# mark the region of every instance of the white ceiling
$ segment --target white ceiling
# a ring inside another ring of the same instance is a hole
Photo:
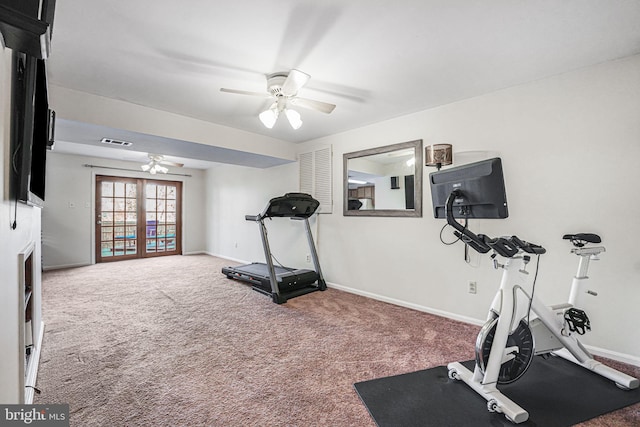
[[[81,0],[57,0],[49,72],[50,84],[138,104],[292,142],[302,142],[602,62],[640,53],[640,1],[620,0],[321,0],[240,0],[228,1],[192,0],[188,1],[128,0],[91,1]],[[266,90],[265,74],[297,68],[311,75],[311,79],[298,95],[338,105],[331,115],[300,109],[304,125],[294,132],[283,119],[271,130],[264,128],[256,117],[270,102],[257,98],[220,92],[221,87],[261,92]],[[64,152],[84,142],[74,140],[76,122],[66,122]],[[190,156],[188,148],[181,152],[179,140],[173,142],[176,152],[162,154]]]

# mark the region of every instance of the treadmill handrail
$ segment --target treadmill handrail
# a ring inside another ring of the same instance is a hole
[[[245,220],[250,221],[260,221],[261,217],[260,215],[245,215]]]

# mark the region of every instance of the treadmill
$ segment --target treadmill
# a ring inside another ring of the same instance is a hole
[[[259,224],[266,263],[255,262],[250,264],[233,267],[224,267],[221,272],[229,278],[245,282],[253,285],[253,289],[266,295],[271,296],[274,303],[281,304],[292,298],[317,291],[323,291],[327,289],[321,270],[308,219],[314,214],[319,206],[319,202],[308,194],[302,193],[288,193],[283,196],[272,198],[262,213],[257,215],[246,215],[245,219]],[[274,265],[267,237],[267,230],[264,222],[265,218],[283,217],[304,222],[307,239],[315,270],[297,269]]]

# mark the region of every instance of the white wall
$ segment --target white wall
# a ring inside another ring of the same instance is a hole
[[[471,265],[464,264],[462,245],[446,246],[440,243],[439,234],[444,222],[431,218],[429,186],[424,187],[424,213],[422,218],[343,217],[342,213],[342,157],[343,153],[422,138],[425,145],[446,141],[454,145],[454,160],[496,154],[502,156],[511,216],[504,220],[474,220],[470,225],[475,231],[495,236],[513,234],[546,247],[549,252],[542,257],[537,292],[544,302],[555,303],[565,301],[577,263],[562,235],[569,232],[594,232],[601,235],[607,251],[590,270],[592,287],[600,296],[584,298],[582,305],[592,319],[593,331],[583,338],[588,345],[603,349],[605,354],[640,365],[640,331],[637,326],[637,304],[640,299],[640,266],[635,238],[640,235],[640,201],[635,183],[640,180],[637,164],[640,152],[640,56],[634,56],[431,109],[300,145],[299,153],[329,144],[333,145],[334,214],[321,215],[318,240],[320,261],[327,281],[350,290],[426,310],[481,323],[501,275],[491,267],[488,257],[473,255]],[[289,167],[275,171],[284,175],[276,178],[273,170],[247,171],[229,166],[222,174],[210,171],[207,178],[208,212],[225,206],[238,211],[228,216],[221,214],[208,215],[213,225],[208,234],[208,251],[245,260],[248,253],[232,247],[248,205],[263,206],[256,198],[272,179],[295,181],[298,172]],[[478,294],[467,293],[468,281],[478,282]],[[434,169],[424,168],[427,175]]]
[[[47,184],[45,206],[42,213],[43,251],[44,265],[46,269],[87,265],[95,261],[94,247],[95,189],[95,174],[103,175],[147,178],[151,176],[147,173],[115,170],[103,168],[89,168],[82,165],[89,164],[135,170],[139,169],[139,164],[135,163],[57,153],[53,151],[48,153],[47,164]],[[170,172],[193,175],[189,177],[173,175],[156,175],[153,179],[164,179],[183,182],[183,234],[182,249],[184,254],[202,252],[206,249],[205,230],[206,225],[205,208],[204,171],[192,169],[178,169]]]
[[[19,348],[18,323],[19,316],[25,316],[17,311],[19,298],[24,298],[23,293],[19,288],[18,255],[32,240],[36,245],[33,255],[36,269],[34,296],[34,315],[33,324],[37,328],[33,337],[39,336],[41,318],[40,289],[40,256],[41,252],[40,239],[40,209],[31,207],[9,200],[11,91],[11,49],[5,49],[0,40],[0,188],[2,192],[0,207],[0,350],[0,403],[18,404],[25,391],[19,387],[20,374],[19,363],[24,354],[24,349]],[[16,220],[17,226],[15,230],[9,227]]]
[[[297,162],[266,169],[253,168],[220,164],[207,170],[206,186],[207,190],[207,219],[208,223],[207,250],[210,254],[219,255],[243,262],[265,262],[265,257],[261,241],[258,223],[245,220],[245,215],[255,215],[262,212],[271,198],[280,196],[286,193],[299,191],[298,172]],[[304,232],[303,222],[280,218],[266,221],[270,246],[275,257],[284,265],[301,268],[312,268],[311,264],[306,264],[306,256],[309,252]],[[317,227],[317,219],[311,219],[312,231]]]

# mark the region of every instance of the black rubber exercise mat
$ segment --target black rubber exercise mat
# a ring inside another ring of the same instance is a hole
[[[449,380],[446,365],[430,369],[357,383],[353,386],[379,427],[456,426],[514,426],[501,414],[488,412],[485,399],[478,395],[462,381]],[[640,401],[640,389],[626,391],[620,389],[611,381],[558,357],[543,358],[536,356],[524,376],[512,384],[498,386],[502,392],[529,412],[529,420],[518,425],[525,426],[556,427],[573,425]],[[473,361],[463,363],[473,370]]]

